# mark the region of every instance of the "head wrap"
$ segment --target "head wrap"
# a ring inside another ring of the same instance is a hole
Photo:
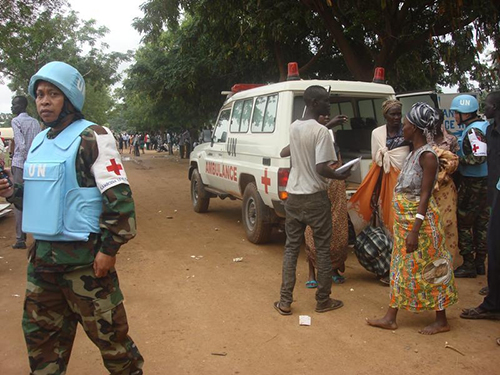
[[[435,134],[436,126],[439,122],[439,113],[433,108],[427,104],[422,102],[419,102],[414,104],[410,110],[406,115],[407,120],[418,128],[422,130],[425,135],[430,134]]]
[[[402,102],[398,101],[400,100],[392,99],[388,99],[382,103],[382,109],[384,118],[386,115],[392,108],[396,107],[400,109],[402,108]]]

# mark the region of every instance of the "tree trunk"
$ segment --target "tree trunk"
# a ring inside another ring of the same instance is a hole
[[[366,81],[371,81],[373,76],[373,64],[372,59],[367,56],[366,51],[362,51],[352,45],[352,42],[345,38],[342,26],[334,17],[331,10],[324,5],[322,0],[302,0],[303,3],[310,9],[317,12],[323,20],[328,30],[334,38],[338,48],[342,53],[342,55],[350,72],[353,76],[355,80]]]

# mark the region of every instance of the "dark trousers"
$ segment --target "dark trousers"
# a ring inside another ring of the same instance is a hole
[[[464,259],[464,265],[473,266],[474,262],[479,264],[484,263],[487,253],[487,230],[489,218],[489,208],[487,202],[487,178],[462,177],[458,192],[457,213],[457,219],[459,243],[459,251]]]
[[[492,208],[489,224],[487,240],[488,252],[488,272],[487,276],[489,292],[480,306],[483,309],[489,311],[496,311],[500,312],[500,194],[497,193]]]
[[[26,242],[26,234],[22,230],[22,211],[21,211],[14,207],[14,212],[16,224],[16,238],[17,242]],[[13,183],[23,184],[23,169],[18,167],[12,166],[11,171],[13,178]]]
[[[286,232],[286,241],[284,253],[282,275],[281,295],[280,302],[281,306],[290,306],[293,300],[293,291],[296,281],[296,269],[299,252],[304,240],[304,232],[308,224],[312,228],[317,257],[317,277],[318,287],[316,293],[316,299],[319,304],[328,300],[331,293],[332,279],[332,265],[330,251],[330,242],[332,233],[331,205],[326,190],[313,194],[300,195],[290,194],[285,204],[286,218],[285,226]]]

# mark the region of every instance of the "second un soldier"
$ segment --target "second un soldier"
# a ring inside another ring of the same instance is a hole
[[[474,277],[485,274],[485,261],[487,253],[486,237],[489,218],[489,210],[487,202],[487,183],[488,169],[487,165],[486,132],[489,122],[482,120],[477,114],[479,106],[476,98],[470,95],[459,95],[453,99],[451,108],[455,113],[455,119],[458,124],[462,124],[466,127],[458,141],[460,147],[458,152],[460,180],[458,195],[457,219],[459,239],[459,251],[464,260],[463,264],[455,270],[455,277],[459,278]]]
[[[119,247],[135,236],[136,230],[134,202],[127,178],[110,129],[85,121],[81,112],[85,97],[85,83],[80,73],[70,65],[60,62],[52,62],[45,65],[30,79],[29,92],[35,99],[38,113],[47,129],[36,137],[31,146],[24,169],[24,184],[10,187],[6,179],[0,180],[0,194],[23,210],[23,231],[34,234],[35,242],[29,252],[28,279],[22,322],[32,374],[65,374],[69,360],[78,322],[82,325],[87,335],[100,350],[105,366],[111,374],[142,375],[143,358],[128,333],[128,325],[117,275],[114,267]]]

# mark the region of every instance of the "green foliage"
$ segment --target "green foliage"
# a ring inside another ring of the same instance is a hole
[[[5,21],[7,28],[1,30],[0,47],[0,75],[9,79],[9,88],[16,93],[28,96],[27,89],[30,77],[45,64],[51,61],[63,61],[69,63],[81,72],[85,79],[87,87],[84,114],[90,119],[99,123],[106,123],[107,117],[106,113],[113,105],[109,90],[111,85],[119,81],[118,67],[120,63],[129,59],[129,55],[113,52],[105,52],[108,46],[99,40],[109,31],[104,27],[97,27],[95,20],[81,21],[74,11],[66,12],[60,9],[54,9],[54,5],[62,5],[63,1],[45,1],[52,6],[38,11],[32,9],[29,17],[22,22],[16,22],[27,13],[21,10],[16,18]],[[23,0],[25,7],[43,2],[32,0]]]
[[[87,120],[94,122],[101,125],[105,125],[108,121],[108,112],[114,106],[114,102],[109,92],[109,87],[101,85],[97,83],[90,82],[90,83],[86,85],[86,97],[83,112]]]
[[[301,71],[303,77],[317,77],[321,71],[323,77],[341,76],[348,72],[341,59],[325,58],[327,53],[317,53],[324,44],[329,55],[339,54],[328,42],[327,35],[315,26],[319,24],[312,13],[304,15],[303,8],[289,7],[289,1],[256,0],[244,2],[228,2],[219,0],[183,2],[186,7],[181,23],[166,32],[156,29],[146,37],[150,41],[137,51],[135,64],[130,68],[124,87],[125,112],[131,124],[139,128],[169,128],[177,130],[184,128],[197,129],[214,121],[217,111],[225,98],[219,92],[228,90],[236,83],[262,83],[273,82],[286,78],[286,62],[297,61],[305,68],[313,58],[317,63]],[[157,17],[158,12],[148,13],[143,21],[155,27],[170,23]]]
[[[14,116],[12,114],[0,113],[0,127],[11,127],[11,121]]]
[[[293,0],[233,0],[146,0],[142,6],[144,18],[135,20],[135,27],[144,34],[145,45],[137,51],[135,63],[130,69],[124,92],[124,112],[131,126],[141,128],[198,128],[212,121],[223,100],[219,93],[240,82],[256,83],[275,82],[286,77],[286,64],[290,61],[298,61],[302,78],[352,79],[370,81],[376,66],[385,67],[387,81],[399,92],[426,89],[435,89],[439,86],[458,85],[464,92],[472,89],[472,80],[478,81],[481,89],[489,89],[498,84],[498,76],[500,35],[498,22],[500,5],[490,0],[475,0],[470,2],[450,0]],[[480,61],[479,56],[485,45],[492,42],[497,48],[492,54],[492,63]]]
[[[40,13],[44,11],[53,11],[61,7],[66,4],[66,0],[0,0],[0,40],[10,35],[12,29],[28,26],[34,23]]]

